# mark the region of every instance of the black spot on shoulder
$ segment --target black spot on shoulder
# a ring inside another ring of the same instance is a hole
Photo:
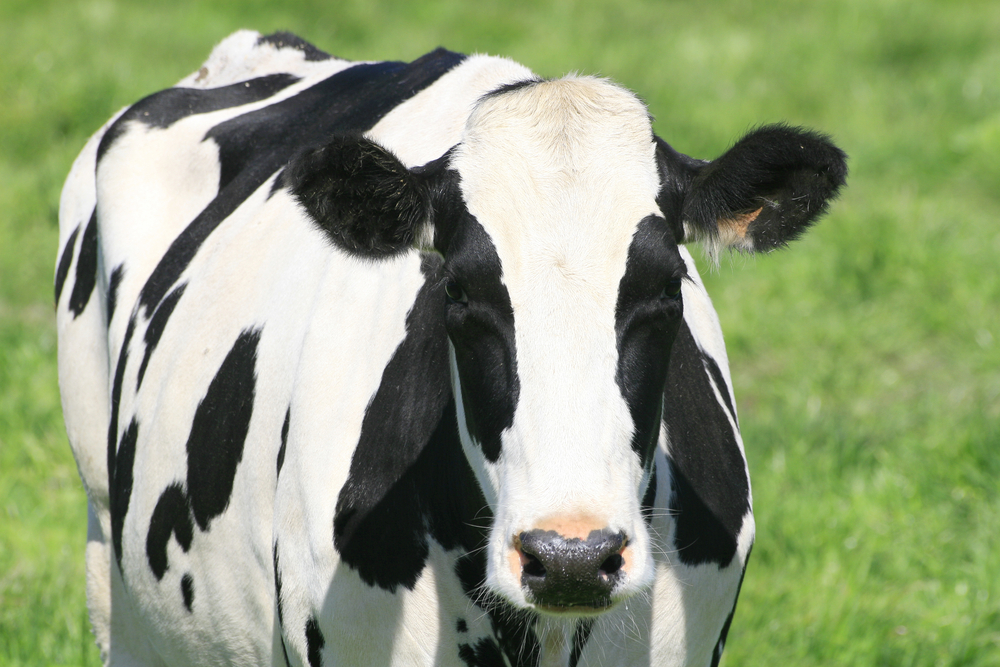
[[[257,44],[269,44],[277,48],[293,48],[303,52],[306,61],[321,61],[331,59],[330,55],[292,33],[284,31],[279,31],[268,35],[262,36],[258,39]]]
[[[307,622],[305,628],[305,634],[307,646],[307,657],[310,667],[322,667],[322,658],[321,651],[325,644],[325,640],[321,631],[315,618],[310,618]]]
[[[727,567],[736,553],[738,535],[749,508],[749,488],[744,459],[739,449],[726,407],[719,404],[710,381],[710,371],[706,370],[705,356],[698,347],[686,323],[682,322],[671,355],[663,412],[670,440],[670,463],[674,490],[669,508],[676,518],[676,546],[680,560],[689,565],[712,562]]]
[[[112,537],[117,562],[120,570],[122,554],[122,537],[124,521],[130,502],[131,493],[133,488],[133,470],[138,432],[138,424],[134,418],[123,434],[114,459],[114,465],[110,475],[111,485],[110,490],[110,506]]]
[[[255,366],[257,347],[262,333],[258,330],[245,330],[240,334],[211,383],[205,396],[197,407],[186,447],[188,458],[187,493],[194,518],[202,531],[207,530],[210,521],[225,510],[229,503],[237,467],[242,458],[243,450],[252,415],[256,381]]]
[[[137,392],[140,387],[149,361],[162,336],[165,327],[175,307],[186,289],[186,282],[174,290],[160,303],[150,320],[144,335],[145,349],[144,355],[138,371],[137,380]]]
[[[463,619],[458,619],[456,625],[456,631],[460,633],[464,633],[468,632],[468,627],[466,621]]]
[[[190,508],[186,493],[178,482],[168,486],[162,493],[153,511],[147,535],[146,550],[148,563],[157,580],[161,580],[168,567],[167,545],[171,535],[175,536],[179,544],[185,552],[189,551],[193,538],[193,528]]]
[[[108,129],[100,141],[97,152],[98,164],[114,142],[126,132],[128,123],[139,122],[149,127],[164,129],[189,116],[212,112],[253,103],[269,98],[300,79],[290,74],[278,73],[219,87],[203,89],[179,87],[170,88],[148,96],[125,111]]]
[[[119,287],[124,276],[124,264],[120,264],[113,271],[110,277],[107,295],[107,324],[110,325],[116,308]]]
[[[394,108],[428,86],[463,60],[464,56],[439,49],[411,63],[387,62],[354,65],[288,98],[221,123],[210,130],[205,137],[218,145],[221,164],[219,194],[174,241],[151,274],[139,298],[147,313],[151,312],[183,272],[205,240],[219,224],[301,150],[320,145],[334,135],[360,134],[368,130]]]
[[[84,231],[76,266],[76,275],[73,290],[70,298],[69,307],[76,317],[82,314],[87,305],[96,284],[98,264],[98,241],[96,207]]]
[[[188,612],[192,612],[193,599],[194,595],[193,580],[191,574],[187,573],[181,578],[181,589],[184,605]]]
[[[55,278],[55,301],[58,306],[62,291],[71,265],[77,237],[81,227],[78,225],[68,238],[59,261]]]
[[[288,433],[290,424],[290,406],[286,412],[286,413],[281,432],[281,442],[277,457],[277,461],[276,465],[277,469],[277,474],[280,474],[284,461],[286,449]]]

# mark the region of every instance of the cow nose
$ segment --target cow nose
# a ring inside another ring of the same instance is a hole
[[[557,609],[582,608],[602,609],[611,605],[611,591],[624,576],[624,559],[622,552],[628,542],[624,533],[607,530],[593,530],[585,540],[580,538],[567,539],[555,531],[532,530],[520,533],[514,545],[522,559],[521,584],[529,592],[531,600],[538,606]]]

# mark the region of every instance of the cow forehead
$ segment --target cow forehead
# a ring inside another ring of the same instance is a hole
[[[470,116],[461,144],[457,148],[450,164],[460,173],[461,191],[467,207],[491,237],[503,266],[504,280],[516,301],[520,279],[533,286],[543,281],[549,289],[602,286],[612,300],[625,266],[628,248],[639,221],[651,214],[659,214],[655,201],[660,185],[648,110],[631,92],[596,77],[568,77],[560,80],[534,82],[483,98]]]

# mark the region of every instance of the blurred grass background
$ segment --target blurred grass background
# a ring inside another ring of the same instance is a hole
[[[609,76],[641,94],[656,117],[655,130],[680,151],[714,158],[744,131],[764,122],[786,121],[827,131],[852,156],[849,186],[828,217],[793,248],[765,258],[732,257],[706,277],[726,332],[754,491],[758,535],[723,665],[1000,665],[1000,98],[1000,4],[993,0],[835,0],[826,2],[521,0],[472,2],[360,0],[282,2],[177,0],[155,8],[146,0],[5,0],[0,6],[0,468],[0,665],[98,665],[84,606],[85,499],[63,430],[57,388],[52,282],[57,236],[57,209],[62,180],[85,141],[114,111],[195,71],[215,43],[236,28],[289,29],[342,58],[410,60],[437,46],[511,56],[547,77],[575,70]]]

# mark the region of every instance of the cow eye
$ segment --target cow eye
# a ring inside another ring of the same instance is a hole
[[[681,294],[681,279],[673,279],[667,282],[659,296],[660,300],[676,300],[680,298]]]
[[[450,279],[445,282],[445,293],[449,302],[464,304],[467,304],[468,298],[464,290],[456,281]]]

